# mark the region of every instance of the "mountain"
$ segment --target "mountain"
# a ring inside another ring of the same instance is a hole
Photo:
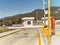
[[[60,19],[60,7],[51,7],[51,16],[55,16],[55,19]]]
[[[29,13],[21,14],[17,14],[13,16],[9,17],[5,17],[0,20],[0,25],[7,24],[17,24],[22,23],[22,18],[25,17],[35,17],[35,20],[38,19],[40,20],[43,16],[44,12],[43,13],[43,9],[37,9]],[[60,15],[59,17],[60,13],[60,7],[51,7],[51,16],[55,16],[55,19],[60,19]],[[46,9],[47,11],[47,8]],[[47,16],[47,15],[46,14],[46,16]]]

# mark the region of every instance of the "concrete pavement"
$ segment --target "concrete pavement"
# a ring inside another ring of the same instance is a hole
[[[15,33],[11,35],[10,35],[0,38],[0,45],[38,45],[38,43],[37,36],[38,38],[38,33],[37,29],[31,29],[33,30],[29,29],[25,30],[27,29],[23,30],[25,29],[21,30],[20,31]]]
[[[60,45],[60,25],[56,25],[55,28],[55,35],[51,37],[51,44],[48,45]]]
[[[38,45],[38,30],[36,29],[24,29],[20,30],[20,31],[10,35],[0,38],[0,45]],[[51,44],[48,45],[60,45],[60,36],[55,35],[51,37],[51,42],[52,40]],[[56,26],[55,32],[58,33],[60,32],[60,26]],[[41,37],[42,41],[42,43],[44,42],[44,37],[42,40],[42,37]],[[39,35],[41,36],[42,36],[43,35]],[[42,44],[43,45],[44,45],[46,44]],[[45,43],[46,43],[46,42],[45,41]]]

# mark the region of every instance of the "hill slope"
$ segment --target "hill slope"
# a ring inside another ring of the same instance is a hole
[[[0,20],[0,25],[7,24],[17,24],[22,23],[22,20],[20,20],[24,17],[35,17],[36,20],[36,16],[39,20],[43,17],[43,10],[41,9],[37,9],[29,13],[21,14],[17,14],[13,16],[9,17],[6,17]],[[51,16],[55,16],[56,19],[60,19],[60,15],[59,17],[60,13],[60,7],[51,7]],[[47,16],[47,15],[46,14],[46,16]]]

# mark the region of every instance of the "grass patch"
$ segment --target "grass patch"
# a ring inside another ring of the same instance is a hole
[[[6,28],[2,27],[4,28],[0,28],[0,33],[9,31],[16,30],[14,29],[10,29]]]

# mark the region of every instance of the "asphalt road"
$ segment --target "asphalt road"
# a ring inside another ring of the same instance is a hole
[[[38,45],[38,39],[37,41],[38,34],[38,30],[36,29],[24,29],[20,30],[20,31],[10,35],[0,38],[0,45]]]

